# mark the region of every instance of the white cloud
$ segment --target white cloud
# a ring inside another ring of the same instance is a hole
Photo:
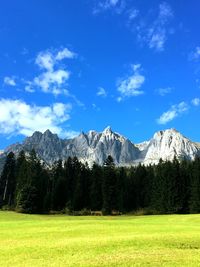
[[[52,71],[56,61],[54,58],[52,53],[48,51],[44,52],[40,52],[37,56],[35,62],[41,69],[45,69],[49,71]]]
[[[94,103],[93,102],[92,106],[94,110],[99,111],[100,111],[100,108]]]
[[[131,21],[135,19],[137,16],[138,18],[139,12],[139,10],[135,8],[130,10],[126,13],[128,13],[128,17],[129,21]]]
[[[66,132],[61,128],[62,124],[70,119],[71,104],[55,103],[51,106],[42,106],[30,105],[25,102],[21,100],[0,99],[0,108],[1,112],[0,121],[0,133],[7,134],[21,134],[27,136],[31,135],[35,130],[43,132],[48,129],[55,133],[56,133],[62,136],[67,135],[67,130]]]
[[[60,103],[55,103],[53,106],[53,111],[55,114],[57,116],[64,119],[65,122],[65,114],[66,104]],[[68,108],[71,108],[71,105],[69,105]]]
[[[33,81],[27,81],[26,83],[25,90],[28,92],[35,92],[37,88],[41,90],[42,92],[47,93],[51,93],[55,95],[62,94],[67,94],[65,93],[69,91],[65,88],[68,86],[67,82],[69,79],[70,75],[70,71],[65,69],[64,67],[60,65],[60,62],[65,59],[70,59],[75,58],[76,54],[68,49],[68,48],[61,49],[63,50],[53,52],[49,50],[42,52],[39,53],[36,58],[35,62],[39,67],[42,71],[39,75],[34,78]]]
[[[167,94],[171,93],[172,89],[171,87],[168,87],[164,88],[160,88],[156,90],[155,89],[156,93],[157,93],[161,96],[165,96]]]
[[[113,7],[117,7],[116,6],[119,2],[119,0],[103,0],[105,1],[100,1],[99,6],[100,8],[104,9],[108,9]]]
[[[198,46],[194,49],[196,50],[192,52],[190,56],[191,61],[192,60],[196,60],[196,61],[200,59],[200,47]]]
[[[30,93],[34,93],[35,92],[35,88],[33,87],[32,82],[26,81],[27,86],[26,84],[25,89],[25,91]]]
[[[75,53],[71,51],[67,48],[62,49],[64,50],[58,51],[58,52],[55,58],[55,59],[59,61],[67,58],[70,59],[71,57],[71,59],[75,57],[76,55]]]
[[[157,14],[152,7],[146,15],[142,15],[138,8],[133,7],[133,3],[130,3],[130,1],[122,0],[96,0],[96,6],[93,11],[94,14],[97,14],[101,12],[109,11],[119,15],[122,15],[122,19],[127,26],[131,29],[131,32],[135,32],[139,41],[147,44],[149,48],[158,51],[163,51],[169,34],[172,34],[175,30],[169,25],[174,15],[173,11],[170,5],[166,1],[161,2],[157,8]]]
[[[70,73],[70,72],[66,70],[58,69],[60,70],[52,71],[48,71],[43,73],[37,77],[34,78],[33,85],[37,86],[37,87],[41,88],[42,91],[46,93],[52,93],[55,95],[57,95],[63,93],[63,89],[62,86],[66,86],[65,82],[69,79]]]
[[[141,74],[141,65],[139,64],[135,64],[137,65],[132,65],[133,74],[128,77],[125,79],[119,82],[117,90],[121,93],[122,98],[123,97],[127,97],[136,96],[140,95],[144,93],[142,90],[140,90],[141,87],[145,81],[145,76]],[[120,96],[118,99],[118,101],[119,103],[122,99]]]
[[[105,89],[101,87],[99,87],[98,90],[97,95],[102,97],[106,97],[107,95],[107,93]]]
[[[191,102],[193,104],[191,105],[198,106],[200,105],[200,98],[194,98],[194,100],[193,98]]]
[[[149,48],[154,49],[154,48],[158,51],[162,51],[164,49],[164,45],[166,40],[166,33],[165,29],[156,29],[156,30],[152,28],[149,31],[149,37],[150,35],[149,42]]]
[[[110,10],[112,9],[113,10],[117,13],[120,14],[123,10],[125,6],[125,0],[100,0],[102,1],[98,1],[95,8],[93,10],[93,14],[96,14],[103,11]]]
[[[10,77],[6,76],[5,78],[4,76],[4,84],[10,86],[14,86],[12,87],[16,86],[15,78],[14,77]]]
[[[151,50],[152,49],[158,51],[163,51],[165,46],[165,44],[168,38],[168,34],[172,33],[172,29],[169,29],[169,24],[171,20],[174,16],[173,11],[171,7],[168,3],[164,2],[162,2],[159,6],[159,10],[158,14],[156,18],[151,18],[152,22],[151,22],[144,20],[136,25],[134,25],[135,30],[136,29],[138,38],[141,42],[145,42]]]
[[[159,6],[159,14],[157,18],[149,29],[148,32],[147,41],[149,45],[149,47],[158,51],[160,51],[164,50],[164,46],[167,39],[167,25],[172,17],[173,17],[173,12],[171,8],[168,3],[164,2],[162,2]]]
[[[58,51],[53,51],[53,52],[49,50],[40,52],[37,56],[35,62],[41,69],[45,69],[49,71],[52,71],[54,67],[58,62],[63,60],[66,59],[73,59],[76,55],[75,53],[71,51],[67,48],[65,48]]]
[[[122,102],[123,98],[121,97],[117,97],[116,101],[117,99],[117,102],[121,103],[119,102]]]
[[[164,24],[164,23],[168,22],[168,19],[172,17],[173,17],[173,12],[171,7],[168,3],[164,2],[162,2],[159,6],[159,17],[160,23]]]
[[[157,123],[160,124],[165,124],[173,120],[177,117],[181,115],[182,113],[186,112],[189,108],[188,104],[186,102],[182,102],[176,105],[172,105],[170,109],[162,114],[158,120],[157,118]]]
[[[79,132],[70,130],[68,131],[63,131],[61,137],[69,139],[71,139],[79,135],[81,133]]]

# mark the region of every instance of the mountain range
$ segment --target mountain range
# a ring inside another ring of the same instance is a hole
[[[55,161],[60,159],[65,160],[70,156],[72,157],[77,156],[80,161],[88,163],[90,167],[95,162],[102,165],[109,154],[112,156],[116,165],[121,166],[126,166],[137,165],[139,162],[146,165],[151,164],[157,164],[161,158],[164,160],[172,160],[175,156],[179,159],[185,158],[192,161],[196,156],[200,156],[200,144],[193,142],[174,129],[169,129],[162,131],[156,132],[152,138],[148,141],[142,142],[144,143],[135,144],[128,139],[118,133],[112,131],[111,127],[107,127],[100,133],[92,130],[87,133],[82,132],[76,137],[72,139],[62,139],[57,136],[57,134],[53,134],[49,129],[42,133],[38,131],[34,132],[32,136],[28,137],[21,143],[17,143],[10,146],[0,153],[0,164],[2,167],[6,154],[12,151],[17,154],[22,150],[28,152],[34,149],[40,159],[44,161],[48,166],[52,165]]]

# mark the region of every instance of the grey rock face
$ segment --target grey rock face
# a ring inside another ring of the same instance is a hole
[[[27,137],[22,144],[15,144],[8,147],[6,149],[0,156],[1,159],[5,158],[5,155],[11,151],[17,154],[23,149],[26,153],[34,149],[38,155],[46,164],[50,165],[58,159],[66,160],[69,156],[73,157],[76,156],[83,162],[88,162],[90,166],[95,162],[102,165],[108,155],[112,156],[116,165],[126,166],[135,165],[139,163],[146,164],[158,164],[160,157],[164,160],[173,160],[175,155],[179,160],[184,157],[191,160],[195,158],[195,156],[200,155],[200,145],[191,141],[173,129],[157,132],[150,141],[146,141],[140,144],[135,145],[129,140],[117,133],[113,132],[111,128],[107,127],[103,132],[99,133],[95,131],[89,131],[87,134],[82,132],[80,135],[72,139],[60,139],[57,135],[52,133],[48,130],[43,133],[39,132],[35,132],[31,137]]]
[[[200,147],[196,144],[187,138],[182,135],[177,131],[174,129],[169,129],[164,131],[160,131],[154,134],[153,138],[149,141],[139,145],[138,147],[140,148],[142,154],[142,162],[145,164],[153,164],[153,163],[157,164],[159,161],[159,159],[168,160],[172,161],[175,157],[180,160],[184,158],[189,160],[193,160],[195,157],[200,155]]]

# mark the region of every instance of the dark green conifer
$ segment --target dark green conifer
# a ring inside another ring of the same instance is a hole
[[[9,206],[7,207],[11,207],[14,205],[14,201],[16,182],[16,165],[15,156],[13,152],[11,152],[7,155],[5,163],[0,179],[0,205],[1,207],[5,205]]]

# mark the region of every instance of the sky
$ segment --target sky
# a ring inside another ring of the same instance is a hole
[[[156,131],[171,128],[175,128],[183,134],[194,141],[200,141],[200,35],[199,0],[170,0],[166,1],[154,0],[46,0],[24,0],[14,1],[9,0],[1,2],[0,15],[0,149],[3,149],[10,144],[21,141],[35,131],[43,132],[48,129],[57,134],[62,138],[71,138],[77,135],[82,131],[87,132],[91,130],[101,131],[109,125],[117,132],[125,136],[135,143],[150,139]]]

